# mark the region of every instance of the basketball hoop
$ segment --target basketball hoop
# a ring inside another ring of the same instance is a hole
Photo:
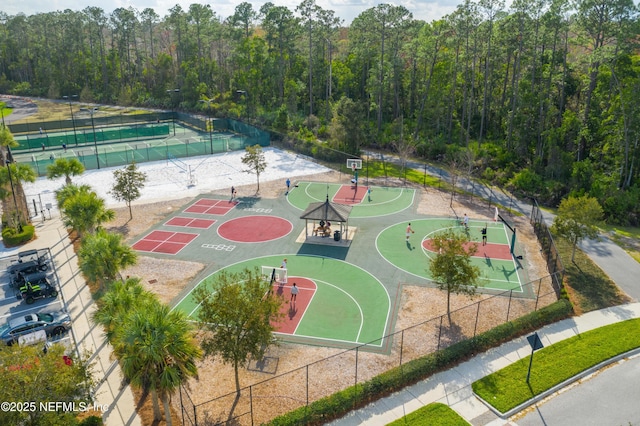
[[[352,172],[355,173],[356,171],[356,164],[354,163],[352,163],[351,168],[352,168]]]

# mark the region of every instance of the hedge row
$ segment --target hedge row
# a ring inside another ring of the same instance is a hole
[[[22,232],[18,232],[16,228],[6,226],[2,230],[2,236],[5,247],[14,247],[29,241],[33,239],[35,234],[35,227],[31,225],[24,225],[22,228]]]
[[[561,299],[553,304],[495,328],[479,335],[453,345],[445,349],[412,361],[381,374],[364,383],[355,385],[274,419],[267,424],[274,426],[305,425],[319,425],[343,416],[354,409],[365,405],[444,370],[449,369],[475,355],[538,329],[545,325],[553,323],[571,316],[573,312],[571,304],[567,299]]]

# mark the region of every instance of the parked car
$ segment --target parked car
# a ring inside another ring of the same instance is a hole
[[[16,295],[18,300],[25,300],[27,304],[32,304],[38,299],[52,297],[50,298],[55,298],[59,295],[57,289],[52,285],[49,282],[46,277],[36,281],[26,281],[20,286]]]
[[[19,337],[43,329],[48,336],[54,336],[67,332],[71,327],[71,318],[66,312],[62,311],[47,313],[36,313],[16,316],[11,318],[4,324],[0,328],[0,337],[8,346],[18,342]]]

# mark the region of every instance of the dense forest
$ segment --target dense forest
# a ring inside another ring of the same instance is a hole
[[[209,5],[191,4],[187,10],[176,4],[163,18],[153,9],[118,8],[109,14],[97,7],[25,16],[0,14],[0,93],[57,98],[78,94],[81,101],[201,111],[217,115],[235,115],[302,140],[320,140],[340,150],[357,153],[362,148],[372,146],[443,162],[513,191],[555,206],[566,194],[590,195],[600,200],[609,221],[637,225],[640,221],[640,100],[640,72],[638,7],[630,0],[515,0],[508,9],[502,0],[463,1],[452,14],[433,22],[416,21],[405,7],[385,3],[364,11],[348,26],[332,11],[321,8],[314,0],[303,0],[294,10],[267,2],[258,11],[248,2],[238,4],[233,15],[223,20]]]

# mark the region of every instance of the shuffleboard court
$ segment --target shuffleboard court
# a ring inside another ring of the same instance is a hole
[[[223,200],[217,199],[201,198],[191,205],[184,210],[184,212],[191,213],[203,214],[218,215],[225,215],[239,203],[237,201]]]
[[[165,226],[188,227],[203,229],[207,229],[211,227],[217,220],[183,217],[177,216],[172,218],[168,221],[164,223]]]
[[[291,190],[287,196],[288,202],[299,210],[304,211],[310,203],[326,201],[327,197],[334,202],[352,205],[353,207],[349,218],[372,218],[400,213],[412,206],[415,196],[415,190],[404,188],[370,186],[372,187],[359,186],[357,197],[360,201],[356,204],[349,202],[341,202],[336,196],[345,186],[347,193],[343,196],[353,200],[354,191],[350,185],[330,184],[319,182],[298,182],[296,187]],[[370,187],[371,191],[367,191]]]
[[[313,256],[289,254],[287,268],[290,277],[285,285],[290,287],[295,279],[303,283],[312,281],[317,287],[308,305],[297,304],[297,310],[293,316],[296,322],[295,326],[284,326],[282,334],[283,338],[293,340],[302,339],[307,342],[343,347],[358,344],[367,344],[374,349],[383,347],[385,331],[389,325],[391,312],[391,301],[388,293],[380,281],[363,269],[347,262],[335,259]],[[259,270],[263,266],[279,267],[284,255],[255,258],[228,266],[224,270],[232,273],[241,271],[246,268]],[[194,320],[198,319],[198,307],[192,296],[192,289],[174,308],[188,315]],[[203,286],[210,289],[220,271],[218,270],[197,284],[194,288]],[[287,288],[283,288],[281,293],[287,302],[291,291]],[[297,297],[303,298],[302,289]],[[289,316],[288,305],[285,314]]]
[[[449,229],[453,229],[459,232],[468,232],[470,243],[478,247],[478,251],[475,256],[471,258],[471,263],[480,268],[482,276],[480,284],[484,289],[501,291],[510,290],[517,292],[522,292],[522,284],[518,272],[518,267],[511,254],[509,244],[510,238],[504,225],[500,222],[494,222],[488,223],[487,237],[487,245],[482,247],[480,230],[485,226],[486,221],[478,222],[471,220],[467,231],[454,220],[450,219],[435,218],[412,220],[410,225],[416,234],[411,234],[410,239],[406,241],[406,229],[408,222],[399,223],[388,227],[379,233],[376,239],[376,248],[383,258],[396,267],[417,277],[432,280],[429,268],[429,259],[435,256],[429,241],[436,233]]]
[[[157,230],[148,234],[132,245],[133,250],[156,253],[169,254],[175,255],[187,246],[192,241],[200,235],[197,234],[178,232],[162,231]]]

